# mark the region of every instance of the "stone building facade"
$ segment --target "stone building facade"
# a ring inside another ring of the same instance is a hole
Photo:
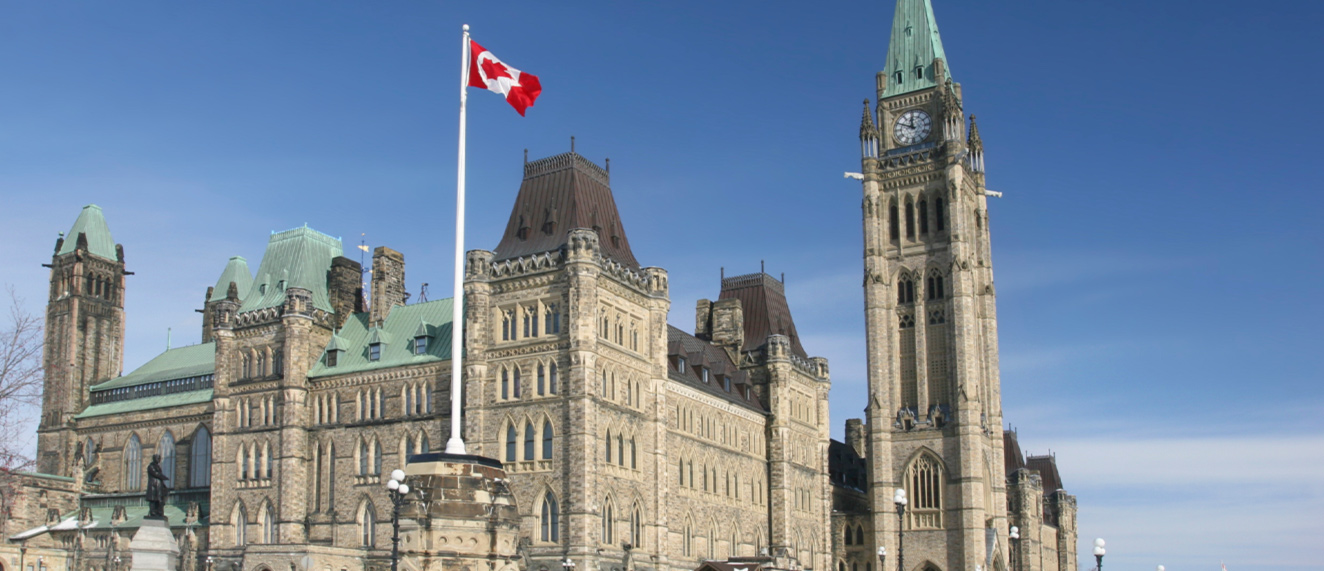
[[[503,463],[502,486],[518,513],[519,560],[535,569],[557,569],[567,557],[587,569],[694,569],[701,561],[770,553],[807,568],[825,568],[830,558],[828,364],[802,347],[781,281],[763,273],[723,278],[715,300],[698,302],[693,333],[669,326],[668,274],[636,262],[614,203],[608,171],[573,152],[529,163],[507,228],[494,251],[470,251],[466,279],[465,439],[471,452]],[[46,408],[39,451],[45,472],[86,483],[79,509],[59,514],[64,528],[43,530],[79,546],[86,569],[93,561],[123,562],[128,541],[144,513],[145,466],[158,453],[175,490],[166,514],[184,550],[183,568],[341,571],[388,568],[390,500],[383,475],[447,441],[452,299],[408,304],[404,254],[382,246],[373,252],[370,292],[364,292],[362,266],[344,256],[341,241],[306,227],[273,233],[255,275],[242,257],[232,257],[202,299],[203,343],[170,349],[128,374],[122,374],[124,259],[98,207],[88,206],[53,256]],[[414,558],[417,570],[445,559]]]
[[[897,0],[884,70],[876,75],[876,108],[865,102],[860,132],[862,161],[865,311],[869,390],[865,420],[847,420],[847,446],[836,447],[830,457],[834,500],[834,563],[838,571],[872,571],[874,565],[894,567],[904,540],[904,570],[1005,569],[1013,556],[1018,571],[1070,569],[1075,566],[1075,499],[1062,490],[1053,458],[1023,458],[1004,436],[998,361],[997,322],[983,145],[972,115],[967,129],[961,84],[953,82],[930,0]],[[906,510],[899,514],[893,497],[897,488],[907,492]],[[1020,528],[1020,541],[1009,538],[1012,525]],[[892,559],[881,559],[880,548]]]

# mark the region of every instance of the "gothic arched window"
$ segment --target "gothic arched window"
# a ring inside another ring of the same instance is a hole
[[[248,522],[245,509],[242,503],[238,503],[231,522],[234,529],[234,542],[235,546],[240,547],[246,545],[246,526]]]
[[[557,385],[557,366],[555,362],[549,364],[548,372],[549,374],[548,378],[549,382],[549,392],[552,394],[557,394],[558,390]]]
[[[376,523],[376,516],[375,509],[370,501],[366,499],[361,503],[357,519],[359,526],[361,545],[363,547],[375,547]]]
[[[539,521],[541,534],[540,535],[541,541],[554,543],[559,542],[559,508],[555,497],[551,492],[547,492],[544,497]]]
[[[521,384],[520,371],[519,367],[514,367],[512,374],[512,388],[513,396],[517,399],[521,397]]]
[[[272,544],[277,543],[276,538],[276,530],[275,519],[270,504],[265,504],[259,517],[262,533],[261,542],[265,544]]]
[[[512,424],[508,426],[506,433],[506,462],[513,462],[517,460],[517,454],[518,432],[514,425]]]
[[[545,420],[543,428],[543,438],[542,459],[547,460],[552,459],[553,451],[553,445],[554,431],[552,425],[549,420]]]
[[[614,543],[614,510],[609,498],[603,510],[602,519],[602,543],[609,545]]]
[[[631,545],[635,547],[641,546],[643,542],[642,525],[642,518],[641,511],[637,503],[632,510],[630,521],[629,536],[628,540]]]
[[[531,422],[526,422],[525,430],[524,449],[524,460],[535,460],[535,442],[536,435],[534,431],[534,427]]]
[[[97,461],[97,450],[95,442],[89,437],[86,441],[84,450],[85,466],[90,467]]]
[[[897,304],[908,304],[914,302],[914,283],[911,277],[904,274],[898,278],[897,285]]]
[[[170,488],[175,488],[175,470],[176,466],[175,443],[175,439],[170,431],[166,430],[161,437],[158,443],[157,451],[161,458],[160,463],[162,473],[167,477],[166,486]]]
[[[137,491],[141,487],[143,474],[141,442],[135,433],[130,438],[124,450],[125,487],[126,491]]]
[[[509,389],[509,371],[503,368],[501,371],[501,399],[505,400],[510,398]]]
[[[889,231],[891,240],[899,240],[900,236],[900,229],[898,208],[896,203],[893,200],[889,205]]]
[[[910,502],[910,506],[906,513],[906,525],[908,529],[939,529],[943,528],[942,515],[942,489],[943,485],[942,468],[937,459],[928,454],[920,454],[907,469],[904,483]]]
[[[906,237],[909,239],[915,239],[915,218],[914,203],[907,199],[905,206],[905,217]]]
[[[945,229],[945,214],[943,200],[940,198],[934,198],[935,229],[940,232]]]
[[[536,393],[539,397],[545,395],[545,368],[543,364],[539,363],[536,370]]]

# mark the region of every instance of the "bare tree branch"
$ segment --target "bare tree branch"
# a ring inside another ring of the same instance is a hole
[[[43,387],[42,353],[44,324],[41,318],[25,309],[23,299],[19,297],[12,285],[5,285],[9,306],[6,322],[0,324],[0,469],[13,470],[30,468],[33,460],[25,454],[25,448],[31,437],[28,422],[33,418],[32,407],[40,407]]]

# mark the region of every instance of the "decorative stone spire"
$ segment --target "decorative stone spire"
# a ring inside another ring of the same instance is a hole
[[[970,121],[969,135],[967,143],[970,151],[970,165],[973,171],[979,173],[984,173],[984,162],[983,147],[976,121],[976,116],[971,114]]]
[[[862,147],[862,156],[866,158],[877,157],[879,136],[873,118],[867,97],[863,102],[863,115],[860,130],[860,136]]]

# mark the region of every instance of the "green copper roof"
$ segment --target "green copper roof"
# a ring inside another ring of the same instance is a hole
[[[117,260],[116,247],[100,207],[93,204],[84,206],[65,239],[57,255],[72,253],[76,248],[79,233],[86,234],[89,253],[113,261]]]
[[[167,350],[130,373],[94,386],[90,388],[92,392],[157,382],[182,379],[215,373],[215,342],[209,342],[196,345],[181,347]]]
[[[239,299],[244,299],[249,291],[253,280],[245,258],[238,256],[231,257],[218,280],[208,301],[217,301],[225,299],[228,291],[229,283],[234,282],[237,287]]]
[[[325,352],[307,375],[312,378],[450,360],[452,298],[409,305],[393,306],[381,328],[368,327],[369,313],[354,314],[346,322],[343,328],[334,335],[326,350],[340,350],[335,367],[327,366]],[[429,336],[426,352],[421,355],[414,354],[415,341],[421,325]],[[369,360],[369,344],[373,342],[380,342],[380,358],[375,361]]]
[[[126,400],[91,405],[74,417],[77,419],[158,409],[210,402],[213,397],[213,389],[208,388],[198,390]]]
[[[944,82],[951,77],[933,10],[931,0],[898,0],[893,22],[885,68],[887,83],[882,97],[889,97],[936,86]],[[944,60],[944,77],[935,77],[934,59]],[[916,68],[922,69],[922,77],[917,77]]]
[[[285,301],[284,289],[291,287],[299,287],[312,291],[312,306],[325,311],[332,311],[328,293],[327,279],[332,259],[342,255],[343,251],[340,240],[304,226],[272,235],[257,272],[257,276],[244,299],[239,311],[244,312],[279,306]]]

